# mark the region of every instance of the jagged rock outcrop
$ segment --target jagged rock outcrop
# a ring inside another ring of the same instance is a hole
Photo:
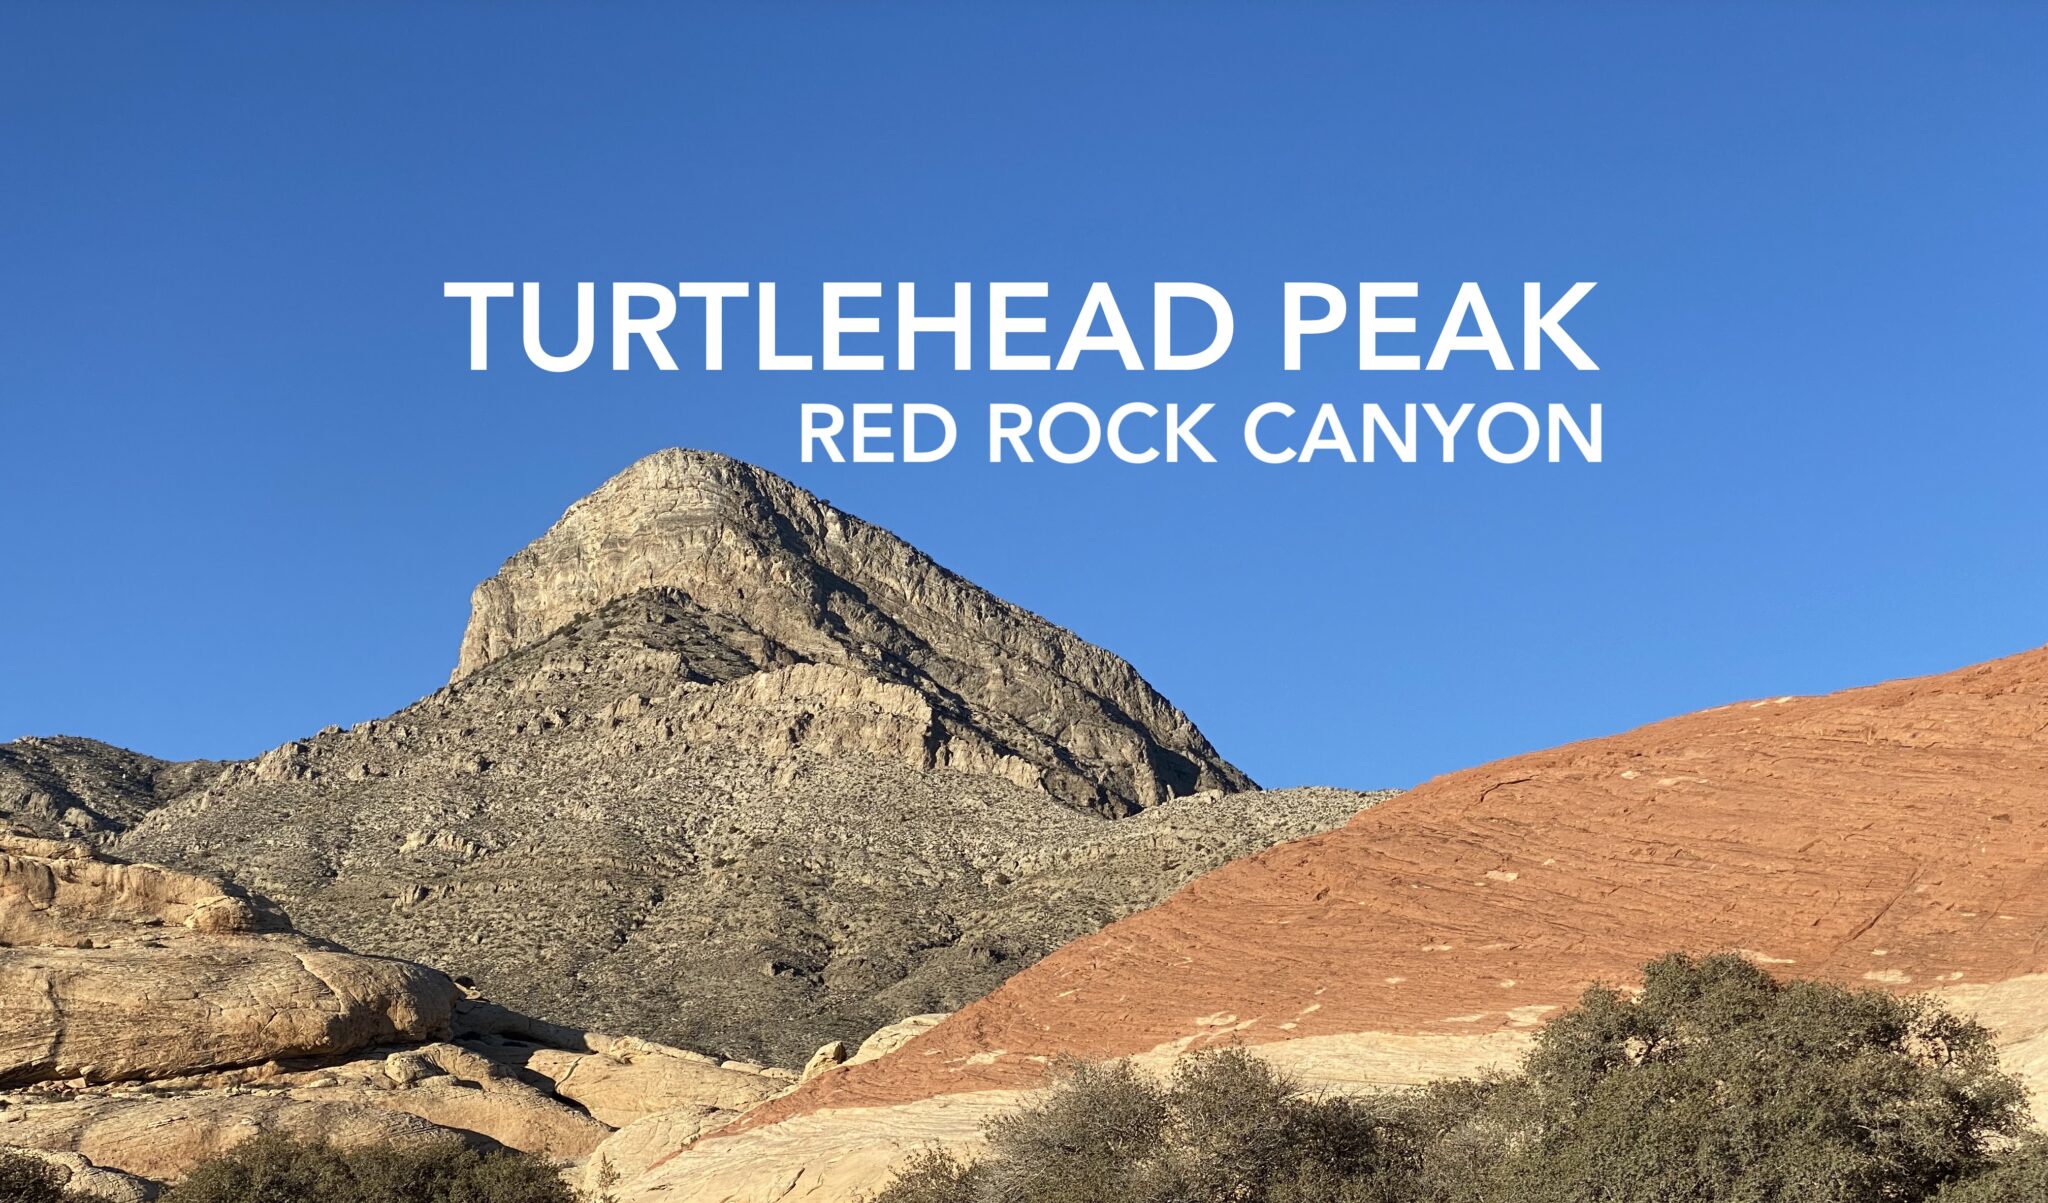
[[[928,1143],[971,1144],[979,1121],[1043,1083],[1054,1057],[1131,1057],[1161,1066],[1191,1047],[1243,1041],[1311,1084],[1348,1090],[1471,1072],[1518,1056],[1539,1024],[1595,980],[1626,985],[1644,962],[1667,951],[1741,950],[1779,973],[1935,994],[1994,1027],[2006,1061],[2048,1105],[2048,648],[1957,672],[1821,697],[1779,697],[1735,705],[1440,777],[1331,831],[1244,859],[1198,879],[1168,901],[1062,949],[890,1056],[828,1073],[693,1146],[643,1150],[624,1200],[840,1200],[877,1188],[906,1154]]]
[[[891,533],[846,515],[775,475],[714,453],[667,450],[640,461],[570,508],[555,526],[476,589],[454,680],[540,641],[578,618],[650,588],[674,589],[806,662],[852,669],[858,676],[907,685],[930,706],[938,757],[955,732],[973,737],[976,757],[1007,758],[1006,774],[1081,807],[1119,814],[1203,789],[1248,790],[1251,781],[1219,757],[1184,714],[1155,692],[1128,663],[950,573]]]
[[[393,716],[296,740],[163,801],[110,846],[123,855],[223,874],[282,904],[301,929],[361,951],[432,963],[518,1011],[584,1030],[627,1031],[669,1044],[796,1070],[826,1042],[855,1043],[899,1016],[956,1009],[1062,943],[1163,897],[1195,874],[1241,854],[1339,823],[1374,797],[1337,791],[1217,792],[1249,783],[1125,663],[953,576],[892,535],[840,513],[777,477],[718,456],[671,451],[640,462],[601,488],[479,590],[456,682]]]

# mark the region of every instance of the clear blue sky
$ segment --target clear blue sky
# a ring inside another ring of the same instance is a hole
[[[911,540],[965,575],[1128,657],[1263,783],[1392,784],[1737,698],[1814,691],[1957,666],[2048,642],[2048,414],[2040,360],[2048,311],[2048,16],[2025,5],[1278,6],[395,6],[14,4],[0,31],[0,735],[84,733],[164,756],[234,756],[401,707],[446,679],[475,583],[616,469],[664,445],[711,447],[767,466]],[[440,286],[458,280],[774,280],[800,298],[824,280],[1050,280],[1058,316],[1097,278],[1137,295],[1155,278],[1209,281],[1238,302],[1238,344],[1217,368],[1184,374],[760,374],[742,353],[723,375],[534,371],[501,339],[492,372],[467,371],[465,312]],[[1603,402],[1604,465],[1192,466],[801,465],[796,413],[802,401],[1057,402],[1212,401],[1233,416],[1261,401]],[[1275,313],[1283,280],[1419,280],[1435,315],[1459,282],[1599,281],[1569,326],[1603,371],[1361,376],[1337,352],[1282,374]]]

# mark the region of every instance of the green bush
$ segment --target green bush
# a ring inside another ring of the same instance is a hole
[[[1811,983],[1780,983],[1739,957],[1668,957],[1649,965],[1637,996],[1597,987],[1545,1028],[1517,1073],[1352,1099],[1308,1097],[1264,1061],[1239,1049],[1187,1058],[1164,1083],[1123,1064],[1073,1067],[1040,1103],[989,1124],[987,1151],[972,1164],[930,1153],[908,1166],[877,1203],[2048,1203],[2048,1154],[2040,1144],[2012,1144],[2025,1131],[2025,1093],[1998,1065],[1987,1031],[1927,1000]]]
[[[2024,1090],[2000,1070],[1988,1031],[1926,1000],[1810,982],[1782,983],[1733,955],[1694,960],[1674,955],[1648,966],[1641,995],[1631,1000],[1605,988],[1588,991],[1577,1008],[1544,1028],[1520,1075],[1497,1090],[1484,1109],[1509,1135],[1490,1177],[1491,1195],[1524,1203],[1571,1203],[1591,1197],[1615,1203],[1711,1203],[1722,1200],[1853,1203],[1925,1199],[1946,1182],[1987,1168],[1997,1142],[2020,1133],[2026,1120]]]
[[[2041,1203],[2048,1200],[2048,1144],[2037,1138],[2001,1158],[1996,1166],[1983,1173],[1951,1184],[1935,1196],[1935,1203]]]
[[[0,1148],[0,1201],[7,1203],[90,1203],[85,1197],[69,1191],[64,1187],[69,1173],[38,1158],[10,1150]]]
[[[247,1141],[221,1157],[197,1166],[165,1196],[164,1203],[576,1203],[577,1195],[547,1162],[522,1154],[507,1152],[479,1153],[451,1140],[344,1148],[272,1134]]]

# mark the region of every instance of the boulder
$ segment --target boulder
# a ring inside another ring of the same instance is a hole
[[[832,1041],[820,1047],[809,1060],[800,1074],[800,1081],[808,1081],[845,1063],[849,1055],[843,1041]]]
[[[793,1086],[797,1076],[786,1071],[719,1062],[709,1057],[649,1041],[585,1033],[582,1042],[596,1051],[584,1052],[501,1041],[471,1044],[483,1055],[541,1076],[556,1095],[582,1107],[595,1119],[616,1129],[647,1116],[686,1108],[738,1114]]]
[[[157,1183],[122,1172],[95,1166],[88,1158],[76,1153],[14,1148],[7,1151],[32,1157],[56,1168],[61,1187],[74,1194],[109,1203],[149,1203],[160,1194]]]
[[[447,1032],[455,987],[436,971],[406,962],[347,954],[281,930],[263,907],[206,879],[149,865],[112,863],[89,855],[84,848],[9,837],[0,845],[0,1087],[67,1079],[98,1082],[160,1078],[282,1058],[339,1055],[380,1043],[428,1038]]]
[[[880,1029],[869,1036],[844,1064],[855,1065],[874,1060],[896,1051],[949,1017],[950,1012],[937,1012],[910,1016]]]

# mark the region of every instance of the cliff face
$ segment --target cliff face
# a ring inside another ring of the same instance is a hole
[[[1119,815],[1200,790],[1253,788],[1250,780],[1220,757],[1190,721],[1119,658],[955,576],[896,536],[838,511],[770,472],[703,451],[665,451],[640,461],[570,508],[556,525],[477,588],[454,679],[458,681],[616,600],[650,589],[678,590],[699,607],[738,621],[803,661],[833,665],[915,689],[936,699],[947,723],[974,725],[997,754],[1015,760],[1011,775],[1076,807]]]
[[[2008,1066],[2048,1093],[2048,649],[1948,674],[1830,695],[1747,702],[1452,774],[1364,812],[1342,828],[1243,859],[1198,879],[1165,903],[1073,943],[893,1055],[829,1075],[751,1117],[742,1130],[678,1153],[628,1190],[626,1198],[723,1197],[802,1175],[811,1199],[844,1198],[873,1187],[915,1142],[971,1142],[976,1118],[1044,1082],[1050,1060],[1065,1055],[1163,1060],[1209,1043],[1247,1042],[1313,1084],[1344,1088],[1424,1080],[1512,1060],[1538,1026],[1592,982],[1629,983],[1642,963],[1666,951],[1742,950],[1777,973],[1939,995],[1997,1030]]]

